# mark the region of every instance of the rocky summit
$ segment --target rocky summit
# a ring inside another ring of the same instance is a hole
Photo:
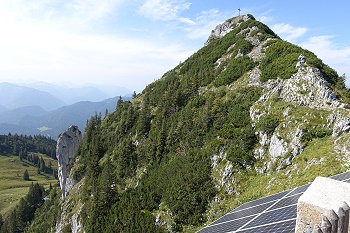
[[[37,232],[47,226],[56,226],[56,231],[89,232],[194,232],[245,202],[305,184],[320,176],[327,177],[349,169],[350,163],[350,113],[348,107],[350,100],[350,90],[344,85],[345,76],[341,76],[311,52],[281,39],[266,25],[258,21],[250,14],[229,19],[214,28],[204,47],[199,50],[173,69],[164,74],[162,78],[150,84],[131,101],[118,100],[116,110],[103,119],[97,114],[88,121],[82,142],[80,132],[72,126],[58,140],[57,153],[60,166],[59,175],[63,198],[44,208],[49,209],[59,205],[57,219],[51,222],[41,218],[35,219],[31,230]]]

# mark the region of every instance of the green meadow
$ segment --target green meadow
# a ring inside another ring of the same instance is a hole
[[[31,163],[26,160],[21,161],[19,156],[4,156],[0,155],[0,213],[4,216],[16,205],[18,201],[28,193],[29,187],[32,182],[42,184],[47,190],[50,186],[50,184],[53,186],[58,184],[58,180],[56,180],[52,174],[47,174],[43,172],[38,173],[38,168]],[[32,153],[43,157],[45,164],[49,164],[51,161],[52,169],[57,170],[57,161],[48,156],[42,154]],[[25,181],[23,178],[24,171],[27,170],[29,174],[29,181]]]

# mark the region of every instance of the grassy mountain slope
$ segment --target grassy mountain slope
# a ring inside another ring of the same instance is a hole
[[[56,142],[50,138],[42,136],[13,135],[9,134],[7,135],[0,135],[0,214],[5,217],[11,209],[15,206],[20,199],[26,195],[30,186],[36,182],[47,187],[51,184],[54,185],[57,183],[57,160],[55,160],[55,152]],[[24,176],[25,172],[28,172],[28,176]]]
[[[40,185],[44,185],[47,189],[51,183],[53,185],[57,184],[57,179],[49,175],[44,173],[38,174],[37,172],[38,168],[31,163],[25,161],[21,161],[18,156],[0,156],[0,213],[4,216],[17,204],[20,199],[26,195],[31,184],[38,182]],[[38,154],[43,157],[47,165],[51,161],[53,169],[57,170],[57,161],[53,159],[46,155]],[[29,174],[30,180],[28,181],[23,180],[23,175],[26,169]]]
[[[168,72],[159,80],[147,86],[142,93],[131,101],[118,101],[118,109],[103,120],[97,116],[91,118],[86,128],[83,145],[79,148],[73,168],[76,178],[82,174],[86,177],[75,188],[80,190],[78,195],[69,197],[61,203],[64,212],[60,218],[59,225],[71,229],[79,221],[86,232],[193,232],[241,203],[310,181],[317,175],[330,175],[347,169],[348,154],[346,145],[349,140],[346,128],[349,112],[341,102],[348,102],[349,93],[344,84],[344,79],[310,52],[281,40],[265,25],[248,15],[230,19],[225,24],[227,29],[219,36],[211,36],[206,45],[184,62]],[[300,53],[307,56],[307,62],[299,70],[295,68]],[[36,230],[43,218],[34,220],[32,231]],[[309,85],[308,80],[313,80],[321,85]],[[319,89],[324,95],[319,96]],[[331,93],[338,93],[337,98]]]

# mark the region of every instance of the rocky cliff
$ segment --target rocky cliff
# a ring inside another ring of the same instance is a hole
[[[76,152],[79,146],[82,142],[82,134],[78,127],[73,125],[68,128],[67,130],[62,133],[58,139],[57,144],[56,151],[56,155],[58,162],[58,175],[60,183],[62,194],[62,198],[65,198],[73,187],[78,181],[74,180],[71,176],[67,177],[68,169],[72,162],[74,158]]]

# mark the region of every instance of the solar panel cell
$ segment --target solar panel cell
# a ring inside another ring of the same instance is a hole
[[[290,193],[286,196],[292,196],[296,194],[300,194],[304,193],[311,184],[307,184],[296,188]]]
[[[267,224],[272,222],[276,222],[289,219],[296,218],[297,205],[293,205],[291,206],[290,206],[271,211],[265,213],[259,216],[247,225],[246,228]]]
[[[230,212],[232,212],[240,210],[245,209],[258,205],[270,202],[275,201],[280,198],[287,194],[291,190],[289,190],[269,196],[252,201],[244,204],[240,206],[233,211]]]
[[[270,210],[277,209],[283,207],[292,205],[297,203],[297,202],[299,198],[302,194],[303,193],[298,193],[300,194],[295,194],[297,195],[287,197],[280,200],[274,205],[268,210]]]
[[[199,231],[199,233],[206,233],[223,232],[221,233],[227,232],[231,232],[238,229],[252,219],[254,216],[250,216],[248,217],[242,218],[216,224],[214,223]]]
[[[291,220],[284,221],[282,222],[274,223],[267,225],[260,226],[253,228],[245,229],[237,231],[235,232],[244,233],[294,233],[295,229],[295,219],[291,219]]]
[[[339,181],[345,180],[350,178],[350,172],[344,172],[346,173],[341,173],[333,176],[329,178],[331,178],[337,180],[341,180]]]

